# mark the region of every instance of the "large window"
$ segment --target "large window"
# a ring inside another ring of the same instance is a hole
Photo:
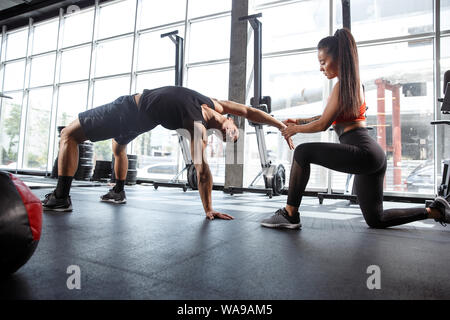
[[[34,87],[48,85],[53,84],[54,78],[55,72],[54,74],[55,66],[55,54],[47,54],[49,55],[40,56],[33,58],[31,62],[31,70],[30,83],[30,87]]]
[[[422,167],[434,167],[434,142],[433,128],[429,123],[434,116],[433,39],[433,1],[412,1],[356,0],[351,2],[352,32],[357,42],[365,42],[365,46],[359,46],[361,77],[366,89],[367,113],[371,136],[379,142],[386,151],[388,162],[385,190],[404,193],[417,192],[424,194],[434,194],[434,173],[424,177]],[[263,53],[267,58],[263,58],[263,95],[271,95],[273,113],[277,118],[298,117],[310,117],[321,113],[333,82],[326,81],[320,73],[315,47],[321,38],[329,35],[329,1],[273,1],[257,0],[255,4],[255,11],[264,13],[260,19],[263,24]],[[335,191],[343,191],[348,175],[330,171],[313,165],[308,189],[331,187]],[[276,163],[281,163],[288,167],[292,156],[278,134],[267,134],[266,139],[269,159]],[[250,142],[255,140],[252,127],[248,127],[245,164],[246,182],[250,182],[260,168],[258,148]],[[295,144],[311,141],[338,142],[334,132],[327,131],[323,133],[297,135],[293,138]],[[333,30],[342,26],[342,14],[341,1],[334,1],[335,23]],[[441,4],[441,17],[450,4],[444,0]],[[393,118],[400,118],[400,125],[393,127]],[[446,43],[443,37],[441,47],[444,52]],[[441,53],[444,66],[446,53]],[[275,131],[265,127],[267,132]],[[443,30],[446,23],[442,20]],[[303,17],[295,19],[289,17]]]
[[[136,0],[125,0],[123,1],[115,2],[110,4],[108,3],[105,5],[100,7],[99,18],[98,36],[96,37],[99,39],[111,37],[120,34],[131,32],[134,30],[135,18],[135,10]]]
[[[186,12],[186,0],[169,0],[161,1],[156,4],[154,0],[142,0],[142,6],[139,12],[140,18],[140,22],[139,29],[144,29],[152,27],[160,26],[180,21],[184,23]]]
[[[23,89],[24,84],[25,66],[25,60],[21,60],[14,62],[9,62],[4,65],[4,80],[3,91],[10,91],[19,89]]]
[[[192,23],[191,30],[189,48],[189,61],[190,63],[228,58],[229,56],[230,32],[230,16],[215,19]]]
[[[272,96],[272,113],[277,119],[298,118],[309,118],[321,114],[323,107],[322,103],[324,80],[319,70],[316,52],[267,58],[263,59],[263,73],[262,94]],[[275,164],[283,164],[286,170],[286,177],[289,177],[292,154],[283,138],[275,128],[265,126],[267,154],[268,158]],[[245,161],[246,171],[245,179],[249,184],[261,168],[260,159],[253,127],[247,126],[246,156]],[[325,188],[327,181],[326,170],[321,167],[312,165],[309,188]],[[302,143],[316,141],[322,141],[327,142],[331,135],[327,133],[321,133],[297,135],[292,138],[295,145]],[[262,179],[258,182],[263,183]]]
[[[129,90],[130,80],[128,76],[123,77],[104,79],[95,81],[93,91],[94,89],[94,95],[93,106],[97,107],[107,103],[113,102],[117,98],[124,95],[128,94]]]
[[[175,64],[175,44],[167,37],[161,39],[161,34],[162,34],[178,30],[178,36],[184,37],[184,23],[182,26],[176,25],[170,28],[158,29],[156,31],[148,32],[141,34],[139,38],[139,43],[137,63],[137,71],[141,70],[158,69],[168,67],[173,67]],[[173,81],[169,84],[174,85]]]
[[[59,87],[58,96],[57,121],[57,126],[66,126],[72,122],[72,121],[77,119],[78,113],[85,111],[87,107],[87,82],[80,82],[66,85],[62,85]]]
[[[352,33],[357,41],[387,38],[399,36],[417,35],[424,33],[433,32],[433,0],[398,0],[394,1],[388,0],[353,0],[351,3]],[[342,12],[341,1],[335,1],[336,22],[338,26],[342,26]]]
[[[189,88],[196,90],[205,95],[213,98],[222,99],[226,99],[228,95],[228,89],[229,63],[222,63],[220,64],[215,64],[193,67],[189,69],[188,78],[188,84]]]
[[[176,133],[165,129],[160,126],[158,126],[150,131],[142,134],[133,141],[133,152],[139,155],[138,162],[138,176],[141,178],[163,180],[170,179],[175,176],[182,164],[180,158],[181,154]],[[136,92],[141,92],[145,89],[150,89],[170,85],[174,85],[175,76],[174,67],[167,71],[159,71],[141,74],[137,76]],[[172,42],[168,39],[162,39],[170,42]]]
[[[123,77],[99,80],[95,81],[94,88],[93,86],[94,94],[93,107],[97,107],[107,103],[111,103],[120,96],[124,95],[129,94],[130,77],[126,76],[128,77]],[[110,139],[104,141],[96,142],[94,145],[95,156],[96,160],[111,160],[112,154],[112,148]]]
[[[187,22],[190,27],[190,32],[188,36],[188,59],[187,86],[207,96],[220,99],[227,99],[228,91],[231,16],[229,12],[231,9],[231,1],[216,1],[194,0],[189,2],[188,12],[189,18]],[[221,138],[212,133],[208,136],[208,142],[206,152],[214,183],[223,183],[225,179],[225,144]],[[195,18],[207,16],[208,18],[197,19]]]
[[[218,13],[223,12],[231,11],[231,5],[232,1],[230,0],[213,1],[207,0],[189,0],[189,7],[188,11],[189,13],[189,17],[192,18],[210,15]]]
[[[105,76],[124,73],[129,73],[131,70],[131,64],[133,37],[125,37],[127,38],[122,38],[99,43],[97,47],[96,65],[95,74],[96,77]]]
[[[368,108],[367,115],[367,123],[374,128],[373,136],[386,152],[388,163],[385,185],[385,191],[421,192],[423,194],[433,194],[434,182],[432,175],[427,181],[424,177],[420,181],[414,171],[427,163],[433,163],[434,154],[433,150],[434,146],[433,128],[430,124],[434,116],[433,49],[431,40],[419,41],[408,41],[385,45],[367,46],[359,49],[360,59],[361,77],[366,90],[365,97]],[[395,125],[397,118],[400,125]]]
[[[60,86],[58,91],[57,108],[56,123],[56,127],[65,126],[69,125],[72,121],[76,120],[79,112],[85,111],[87,107],[87,92],[88,86],[87,82],[79,82],[81,83],[76,83],[64,85]],[[54,142],[54,149],[53,159],[57,158],[57,154],[59,146],[58,132],[56,129],[54,132],[55,137]]]
[[[52,88],[42,88],[29,91],[28,101],[27,116],[24,149],[24,156],[22,165],[24,169],[31,169],[46,170],[47,168],[48,151],[50,120],[50,116],[52,101]]]
[[[82,43],[90,42],[92,39],[93,22],[94,14],[94,10],[87,10],[74,13],[69,15],[64,18],[63,41],[62,46],[67,47],[75,45]]]
[[[193,89],[209,97],[220,99],[227,99],[228,93],[229,63],[222,63],[220,64],[204,65],[190,68],[188,75],[188,86]],[[214,179],[214,183],[224,183],[225,179],[225,144],[221,138],[212,133],[208,136],[208,142],[206,152],[210,169]]]
[[[56,50],[57,45],[58,27],[59,20],[55,20],[43,23],[34,27],[33,38],[33,46],[32,53],[37,54],[54,50]]]
[[[275,52],[316,46],[319,38],[328,33],[328,12],[329,0],[317,0],[315,1],[302,1],[290,4],[267,8],[263,7],[259,10],[262,14],[261,22],[263,23],[263,52]]]
[[[328,35],[329,7],[329,1],[281,1],[277,3],[261,0],[255,2],[255,11],[263,13],[260,19],[262,25],[262,47],[263,51],[262,72],[262,95],[272,97],[272,113],[277,119],[298,118],[307,118],[320,114],[323,109],[324,88],[328,87],[319,71],[319,65],[317,59],[317,54],[314,49],[321,37]],[[274,164],[282,164],[286,170],[286,177],[288,182],[293,152],[289,150],[287,144],[277,129],[272,127],[264,126],[267,154],[268,159]],[[246,122],[246,147],[244,167],[244,185],[250,184],[261,169],[261,161],[255,134],[255,129]],[[315,189],[325,189],[327,185],[327,172],[324,168],[312,165],[308,188]],[[296,135],[293,139],[295,145],[312,141],[319,141],[328,142],[334,138],[329,132],[312,134]],[[253,85],[247,93],[248,103],[253,94]],[[264,183],[262,178],[257,182],[261,187]],[[250,44],[250,52],[253,52],[253,40]]]
[[[136,82],[136,92],[141,93],[145,89],[150,89],[165,86],[169,86],[174,85],[175,75],[174,68],[170,69],[172,70],[166,71],[157,71],[148,73],[138,74]]]
[[[17,168],[20,129],[21,115],[22,92],[7,93],[13,99],[0,98],[1,103],[0,124],[0,148],[1,146],[0,155],[0,163],[2,168],[15,169]]]
[[[441,61],[441,79],[443,79],[443,74],[444,76],[445,71],[450,70],[450,50],[447,49],[450,47],[450,37],[445,37],[441,39],[441,52],[440,54],[441,58],[440,63]]]
[[[66,82],[84,79],[89,79],[90,56],[91,52],[90,46],[82,46],[74,49],[70,49],[62,51],[61,56],[60,82]]]
[[[374,129],[370,132],[387,153],[388,165],[385,181],[385,191],[390,191],[429,194],[434,194],[434,129],[429,123],[434,117],[434,88],[435,84],[433,76],[433,42],[431,37],[423,38],[423,36],[433,32],[433,1],[383,1],[361,0],[352,2],[352,31],[357,42],[369,40],[374,44],[359,48],[361,77],[366,89],[368,125]],[[337,2],[336,10],[338,27],[342,26],[341,4]],[[334,188],[338,188],[334,183],[344,179],[345,175],[333,172],[332,179]],[[392,44],[383,44],[384,38],[405,37]],[[396,126],[396,119],[400,119],[400,124]],[[379,45],[376,39],[381,39]]]
[[[447,18],[450,16],[450,0],[442,0],[440,1],[441,5],[441,13],[440,17],[441,21],[441,30],[450,30],[450,19]]]
[[[25,57],[27,49],[28,33],[28,29],[12,32],[7,35],[5,60],[10,60]]]
[[[175,83],[175,45],[167,38],[161,38],[162,33],[178,30],[178,36],[185,38],[184,85],[213,97],[226,98],[228,94],[228,80],[231,9],[231,0],[217,1],[193,0],[171,0],[158,3],[151,0],[121,0],[104,2],[97,6],[31,25],[31,30],[24,28],[6,33],[1,55],[2,92],[18,92],[14,97],[14,102],[4,102],[0,122],[4,124],[19,111],[23,113],[15,131],[8,136],[2,133],[2,143],[8,147],[3,154],[3,164],[16,162],[17,169],[51,170],[51,166],[56,155],[58,139],[57,127],[68,125],[81,111],[111,102],[120,96]],[[128,150],[141,155],[137,168],[157,165],[164,162],[175,164],[174,174],[184,166],[176,133],[159,127],[138,137]],[[222,142],[211,136],[208,149],[215,162],[223,164]],[[96,159],[111,159],[111,141],[95,143]],[[223,179],[223,168],[211,171]],[[158,168],[147,170],[147,175],[157,174]],[[205,38],[209,49],[205,50]],[[22,92],[24,96],[22,107]]]

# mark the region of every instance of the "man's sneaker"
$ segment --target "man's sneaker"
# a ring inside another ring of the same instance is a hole
[[[294,217],[290,217],[287,212],[285,208],[280,208],[282,209],[277,210],[274,215],[269,218],[262,221],[261,225],[265,227],[276,228],[280,228],[297,229],[301,228],[300,217],[298,211],[297,213]]]
[[[42,204],[46,204],[48,201],[50,197],[53,193],[54,192],[50,193],[49,193],[44,196],[45,198],[41,200],[41,202]]]
[[[446,223],[450,223],[450,205],[448,201],[444,198],[439,196],[437,197],[436,197],[432,204],[431,203],[429,207],[438,209],[441,213],[441,217],[439,219],[435,219],[435,221],[439,222],[444,226],[446,226]]]
[[[110,189],[108,193],[102,196],[101,197],[101,201],[106,202],[111,202],[117,204],[122,204],[127,202],[125,192],[123,189],[122,191],[117,193],[114,189]]]
[[[43,209],[44,211],[48,211],[65,212],[72,211],[72,205],[70,195],[66,198],[56,198],[55,193],[56,192],[52,192],[52,193],[46,195],[44,200],[40,201],[43,203]]]

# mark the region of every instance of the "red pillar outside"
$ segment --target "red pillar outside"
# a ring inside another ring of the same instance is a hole
[[[392,132],[393,150],[394,172],[394,190],[401,190],[402,185],[401,176],[401,161],[402,156],[401,131],[400,108],[400,85],[392,86]]]
[[[380,145],[385,152],[386,150],[386,130],[385,101],[385,81],[381,79],[377,79],[375,82],[377,86],[377,140]]]

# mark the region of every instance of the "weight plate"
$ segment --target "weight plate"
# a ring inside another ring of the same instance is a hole
[[[285,170],[284,166],[280,164],[281,165],[278,165],[272,181],[273,186],[272,187],[274,196],[275,195],[281,195],[284,188],[286,179],[285,176]]]
[[[191,165],[188,165],[187,176],[188,184],[193,190],[197,190],[198,186],[197,175],[195,167],[193,164],[189,164]]]

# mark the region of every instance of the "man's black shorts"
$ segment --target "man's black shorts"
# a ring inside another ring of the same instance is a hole
[[[144,121],[147,117],[141,114],[137,106],[133,95],[126,95],[118,98],[113,102],[82,112],[78,116],[81,126],[88,140],[93,142],[105,140],[113,138],[121,145],[126,145],[142,133],[153,129],[157,124],[149,125],[147,120],[144,125]]]

